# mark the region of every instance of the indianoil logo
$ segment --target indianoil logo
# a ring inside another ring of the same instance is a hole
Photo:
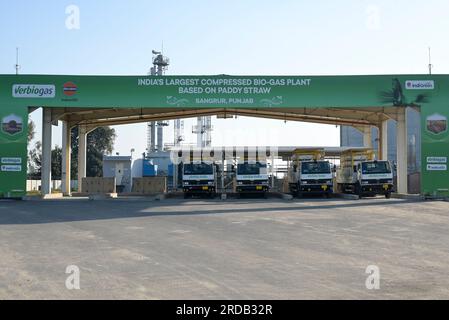
[[[73,82],[70,81],[63,84],[63,92],[64,96],[62,99],[63,102],[77,102],[78,100],[78,98],[76,96],[78,92],[78,88],[76,84]]]
[[[75,83],[71,82],[66,82],[63,86],[63,91],[64,95],[69,96],[67,97],[71,97],[73,96],[77,93],[78,89],[78,88]]]
[[[434,90],[435,88],[435,81],[433,80],[410,80],[406,81],[406,89],[409,90]]]

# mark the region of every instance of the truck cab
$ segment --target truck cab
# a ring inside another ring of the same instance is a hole
[[[213,198],[216,194],[217,188],[217,170],[216,166],[213,162],[201,161],[194,161],[189,163],[183,163],[182,168],[182,180],[184,196],[186,198],[189,196],[197,194],[198,195],[207,195]]]
[[[294,152],[288,174],[290,192],[299,197],[302,197],[307,194],[312,195],[323,195],[329,198],[333,191],[333,170],[329,161],[324,159],[324,151],[319,149],[315,150],[299,150],[299,149]]]
[[[300,163],[297,173],[297,179],[296,192],[299,197],[305,194],[321,194],[329,196],[333,193],[333,175],[330,162],[328,161],[306,161]]]
[[[384,194],[386,198],[390,198],[393,190],[393,172],[392,167],[389,161],[366,161],[358,164],[356,169],[357,179],[357,190],[359,195],[365,195],[372,196],[380,194]]]
[[[341,157],[341,165],[337,175],[337,181],[340,191],[347,193],[352,193],[358,195],[359,197],[368,196],[384,195],[386,198],[390,198],[393,191],[393,171],[391,163],[389,161],[381,160],[376,160],[374,151],[370,149],[365,149],[363,150],[347,150]]]
[[[267,166],[267,162],[264,160],[259,160],[255,161],[245,161],[237,163],[236,172],[236,191],[238,194],[247,193],[259,193],[265,196],[269,189],[269,180]]]

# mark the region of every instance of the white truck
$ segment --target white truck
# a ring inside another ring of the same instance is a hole
[[[337,174],[337,182],[339,190],[345,193],[352,193],[358,195],[360,198],[364,196],[370,196],[383,195],[389,200],[393,191],[393,170],[390,161],[376,160],[374,151],[370,149],[351,149],[344,152],[341,157],[341,164]]]
[[[182,168],[182,180],[184,196],[186,198],[193,195],[207,195],[211,197],[215,197],[217,189],[217,166],[211,161],[192,161],[188,163],[183,163]]]
[[[237,161],[236,172],[236,192],[240,195],[245,193],[260,194],[266,196],[269,191],[269,179],[268,174],[267,163],[266,159],[259,159],[255,160],[247,160]]]
[[[294,151],[288,170],[288,180],[290,192],[298,197],[302,197],[305,195],[323,195],[329,198],[333,192],[333,186],[334,182],[333,175],[333,169],[329,161],[325,160],[325,154],[323,149],[298,149]]]

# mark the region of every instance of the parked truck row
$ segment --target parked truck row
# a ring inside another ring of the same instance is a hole
[[[266,155],[257,153],[252,157],[246,153],[240,158],[236,158],[231,166],[234,178],[233,181],[233,188],[237,194],[260,194],[264,196],[269,192],[269,186],[268,165]],[[210,160],[206,160],[202,157],[197,158],[192,158],[188,161],[183,162],[181,166],[182,174],[182,185],[185,198],[195,195],[207,195],[213,198],[216,194],[221,174],[224,173],[220,169],[220,165]]]
[[[355,194],[360,197],[382,195],[389,199],[393,191],[393,169],[390,161],[376,160],[374,150],[361,148],[345,150],[341,155],[339,166],[330,162],[326,157],[324,149],[316,148],[298,149],[294,151],[289,162],[287,176],[288,188],[290,193],[300,198],[310,195],[320,195],[329,197],[335,192]],[[233,189],[238,195],[250,193],[266,196],[270,189],[270,179],[268,168],[267,156],[258,154],[254,157],[245,156],[235,159],[231,167],[233,179]],[[219,189],[220,182],[223,171],[219,164],[211,160],[206,160],[199,158],[182,163],[182,185],[184,194],[186,198],[193,195],[205,195],[214,197]]]

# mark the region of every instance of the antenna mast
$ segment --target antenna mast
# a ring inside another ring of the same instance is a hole
[[[428,64],[429,70],[429,75],[432,75],[432,71],[433,67],[431,60],[431,49],[430,47],[428,48],[429,52],[429,66]]]
[[[15,65],[16,75],[20,74],[19,73],[20,66],[19,63],[19,49],[17,46],[16,51],[16,63]]]

